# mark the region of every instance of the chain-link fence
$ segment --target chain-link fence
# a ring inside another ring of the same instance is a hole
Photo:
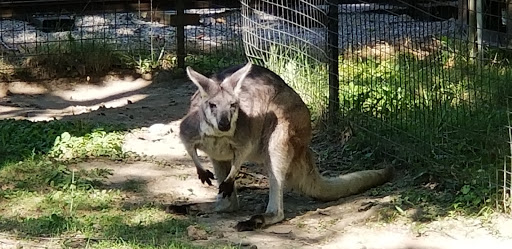
[[[344,1],[310,0],[278,1],[257,1],[243,0],[242,7],[244,32],[243,37],[247,55],[254,61],[263,64],[277,72],[301,94],[309,105],[322,112],[326,110],[340,114],[344,122],[337,125],[342,126],[348,123],[355,128],[357,136],[366,138],[372,152],[367,154],[375,159],[392,161],[415,176],[409,179],[419,188],[432,187],[433,199],[450,192],[454,207],[465,203],[474,207],[489,202],[496,186],[496,169],[501,168],[506,151],[506,99],[510,92],[508,84],[512,78],[510,44],[512,6],[503,1]]]
[[[210,1],[118,1],[108,0],[86,1],[2,1],[0,7],[0,80],[29,79],[49,79],[57,77],[84,76],[95,74],[105,74],[111,71],[125,68],[134,69],[143,73],[159,68],[171,68],[177,66],[181,56],[185,59],[187,64],[198,64],[204,68],[220,64],[229,65],[233,59],[243,61],[243,50],[240,42],[241,28],[239,4],[237,1],[222,1],[226,6],[215,4]],[[181,52],[188,54],[179,55],[181,46]]]

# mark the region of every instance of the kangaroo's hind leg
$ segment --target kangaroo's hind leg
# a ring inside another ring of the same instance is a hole
[[[283,194],[286,175],[289,167],[294,157],[294,151],[289,138],[287,128],[277,126],[270,138],[268,145],[268,155],[265,161],[265,165],[268,169],[269,173],[269,180],[270,184],[269,191],[269,199],[265,214],[256,215],[252,216],[249,220],[245,221],[239,222],[235,228],[239,231],[245,231],[257,229],[262,227],[280,222],[284,219],[284,211]]]
[[[220,193],[217,195],[215,211],[220,212],[229,212],[236,211],[239,207],[236,188],[236,184],[233,180],[232,184],[233,192],[229,197],[224,197],[222,193]],[[222,184],[228,175],[231,169],[231,161],[218,161],[211,159],[213,166],[218,185]]]

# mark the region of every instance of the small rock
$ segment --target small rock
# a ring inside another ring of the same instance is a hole
[[[206,240],[208,239],[206,231],[197,226],[192,225],[187,227],[187,235],[193,240]]]

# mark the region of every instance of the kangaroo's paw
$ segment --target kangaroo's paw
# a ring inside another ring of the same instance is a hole
[[[223,197],[230,197],[234,191],[234,182],[233,180],[225,179],[219,186],[219,194],[223,194]]]
[[[198,177],[204,185],[205,181],[208,185],[212,186],[212,184],[211,180],[215,179],[214,178],[214,174],[211,171],[207,170],[205,170],[197,168],[197,171]]]
[[[239,231],[251,231],[262,228],[265,226],[265,217],[262,215],[254,215],[248,220],[244,221],[240,221],[235,227],[236,230]]]

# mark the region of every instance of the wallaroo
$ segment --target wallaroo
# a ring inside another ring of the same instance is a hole
[[[180,124],[180,138],[196,166],[199,180],[212,186],[211,180],[216,178],[219,185],[219,192],[216,203],[216,211],[223,212],[236,210],[239,206],[235,183],[236,177],[243,163],[250,162],[264,165],[268,171],[270,184],[268,205],[264,214],[254,215],[248,220],[239,222],[236,227],[237,231],[255,230],[284,220],[283,193],[285,187],[322,201],[330,201],[362,192],[370,188],[383,184],[391,179],[393,174],[392,168],[354,172],[334,178],[326,178],[320,175],[309,147],[312,137],[312,128],[309,110],[298,94],[275,73],[263,67],[249,63],[229,68],[209,78],[187,67],[188,76],[198,89],[192,97],[189,111]],[[201,165],[197,153],[198,149],[205,152],[209,157],[213,165],[215,175]]]

